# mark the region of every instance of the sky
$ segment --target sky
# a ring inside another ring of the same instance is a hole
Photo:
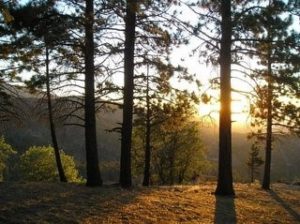
[[[196,74],[202,85],[201,89],[201,93],[205,92],[214,96],[217,98],[219,94],[219,90],[211,90],[209,80],[215,78],[219,76],[219,66],[210,66],[205,63],[201,62],[201,59],[196,55],[190,57],[191,47],[184,46],[174,50],[172,58],[172,62],[175,64],[179,64],[188,68],[190,73]],[[244,96],[236,93],[232,93],[232,126],[235,131],[245,131],[250,129],[249,120],[249,103],[248,99]],[[213,119],[213,125],[218,125],[219,113],[219,109],[220,105],[214,101],[214,102],[206,104],[202,103],[198,106],[199,114],[200,117],[210,123]],[[250,91],[249,85],[242,81],[236,79],[232,79],[232,88],[246,91]],[[186,83],[179,83],[174,80],[172,85],[178,86],[182,89],[186,89],[190,90],[194,87],[190,84]],[[241,76],[241,74],[237,74],[236,72],[232,72],[233,76]],[[180,60],[185,57],[184,61]]]
[[[209,86],[210,86],[209,80],[219,76],[219,70],[218,66],[213,66],[205,64],[202,58],[201,60],[197,54],[191,56],[191,50],[200,43],[192,41],[188,46],[183,46],[174,49],[171,56],[171,60],[174,65],[178,64],[182,66],[187,67],[190,73],[195,73],[202,84],[202,94],[205,90],[206,92],[218,98],[218,90],[210,90]],[[232,93],[232,111],[233,129],[244,129],[248,130],[250,128],[249,123],[249,102],[246,97],[236,93]],[[200,117],[206,117],[209,113],[217,125],[218,119],[219,103],[206,104],[202,103],[198,106]],[[244,82],[240,80],[236,79],[232,79],[232,85],[233,89],[237,89],[245,91],[251,91],[248,85]],[[183,89],[192,89],[196,86],[191,84],[185,83],[179,83],[175,80],[172,80],[172,84],[177,87]],[[182,16],[185,17],[189,14],[189,20],[193,21],[197,18],[191,16],[190,12],[183,8],[183,12]],[[124,78],[119,75],[116,79],[117,83],[122,83]],[[299,19],[295,19],[295,28],[299,30],[299,26],[296,25],[299,24]],[[241,77],[241,74],[236,72],[232,72],[232,76],[236,76]],[[30,0],[21,0],[20,3],[25,3]]]
[[[174,63],[182,64],[188,68],[191,73],[195,73],[203,85],[203,90],[207,90],[210,86],[209,81],[214,78],[219,77],[219,66],[213,66],[203,63],[203,59],[199,58],[197,55],[189,56],[191,53],[191,49],[195,48],[200,43],[192,40],[191,39],[189,47],[184,46],[174,50],[172,59]],[[233,130],[238,131],[250,131],[250,118],[249,114],[250,106],[250,96],[247,97],[236,92],[232,92],[232,122]],[[253,92],[253,90],[249,84],[251,81],[249,79],[245,78],[243,74],[235,70],[235,66],[232,66],[231,78],[232,89],[248,92]],[[212,117],[215,122],[218,123],[219,115],[219,110],[220,106],[217,102],[210,104],[205,104],[201,103],[199,106],[199,111],[200,117],[207,117],[208,113]],[[191,12],[183,8],[182,20],[188,18],[188,20],[193,22],[196,17],[193,17]],[[290,29],[293,29],[299,32],[300,30],[300,18],[295,16],[293,17],[294,25],[293,24]],[[253,60],[249,58],[244,60],[250,68],[253,69],[257,68],[257,63]],[[207,91],[214,96],[218,98],[219,96],[219,90],[212,91],[211,89]],[[189,89],[192,88],[188,85],[184,86],[180,83],[181,88]],[[180,60],[185,57],[184,61]]]
[[[209,91],[209,80],[218,76],[219,72],[219,68],[217,67],[210,66],[202,62],[197,55],[191,56],[191,51],[198,43],[192,41],[188,46],[184,46],[174,49],[171,58],[172,64],[178,64],[184,67],[188,68],[189,72],[197,74],[197,78],[201,81],[202,85],[202,90],[206,90],[210,93],[217,94],[218,91]],[[244,112],[248,109],[248,105],[244,98],[234,94],[233,95],[234,100],[232,104],[233,116],[233,120],[238,122],[233,126],[240,126],[247,121],[247,114]],[[215,103],[206,105],[202,103],[198,106],[199,110],[199,115],[203,117],[207,117],[208,113],[212,117],[215,123],[218,123],[218,115],[219,105]],[[184,83],[179,83],[175,80],[172,80],[172,84],[177,87],[183,89],[191,89],[195,88],[195,85]],[[123,78],[119,74],[114,80],[119,83],[123,83]],[[233,87],[244,85],[238,81],[232,80]],[[32,75],[23,73],[23,77],[24,79],[28,78]],[[20,0],[20,3],[25,4],[30,0]],[[183,16],[190,12],[184,11],[187,9],[183,9]],[[196,18],[190,18],[192,20]]]

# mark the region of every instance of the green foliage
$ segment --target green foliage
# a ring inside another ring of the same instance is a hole
[[[171,116],[162,123],[155,125],[151,128],[151,147],[152,151],[151,166],[151,183],[167,184],[171,184],[189,182],[196,176],[201,174],[208,162],[205,158],[205,151],[200,136],[200,125],[198,121],[191,120],[190,117],[178,116]],[[133,175],[137,178],[143,175],[145,142],[145,130],[143,126],[139,126],[134,128],[133,137]]]
[[[0,139],[0,181],[4,180],[3,179],[3,177],[6,167],[7,169],[7,165],[6,164],[10,156],[13,156],[11,155],[16,154],[16,152],[12,147],[12,146],[5,142],[5,140],[3,136]]]
[[[175,128],[174,124],[171,120],[171,126],[167,126],[168,124],[163,125],[160,127],[156,137],[157,139],[157,146],[158,150],[153,162],[154,162],[154,166],[158,171],[160,181],[164,183],[169,183],[173,184],[175,182],[181,183],[185,181],[190,181],[195,174],[200,174],[202,166],[205,162],[204,151],[200,137],[200,131],[199,124],[195,121],[190,121],[186,120],[181,123],[177,123],[177,128]]]
[[[54,149],[48,145],[48,147],[44,146],[33,146],[28,149],[20,158],[20,170],[23,179],[30,181],[58,181],[59,179],[58,173],[55,161]],[[77,182],[81,181],[78,171],[75,164],[74,158],[68,155],[67,156],[62,150],[60,153],[62,162],[66,177],[67,177],[68,181],[73,182]]]
[[[263,130],[266,125],[268,115],[267,110],[272,110],[272,126],[276,127],[284,127],[292,131],[296,132],[299,121],[297,114],[298,107],[297,100],[297,94],[299,94],[299,56],[298,51],[300,44],[299,31],[294,29],[294,25],[292,13],[293,9],[289,3],[285,1],[266,1],[266,5],[244,17],[243,25],[251,34],[256,41],[246,44],[254,49],[252,55],[256,57],[257,62],[260,66],[251,72],[251,76],[255,81],[256,85],[254,90],[256,93],[257,97],[252,97],[251,109],[252,121],[252,126],[258,127]]]

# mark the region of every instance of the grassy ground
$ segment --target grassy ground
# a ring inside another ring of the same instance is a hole
[[[265,223],[300,223],[300,187],[277,184],[272,186],[272,191],[267,192],[262,190],[257,185],[235,184],[236,198],[216,197],[212,194],[216,185],[212,183],[190,186],[137,188],[129,191],[114,187],[90,188],[80,185],[52,183],[0,183],[0,223],[122,223],[126,224],[157,223]]]

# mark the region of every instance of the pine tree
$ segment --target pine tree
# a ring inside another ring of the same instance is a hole
[[[149,186],[150,182],[151,174],[150,175],[151,157],[151,123],[150,96],[150,91],[149,72],[149,66],[147,66],[146,83],[146,126],[145,141],[146,139],[145,146],[145,158],[144,171],[143,186]]]
[[[132,183],[131,176],[131,147],[132,129],[133,107],[134,76],[134,59],[135,39],[136,17],[136,12],[138,8],[137,0],[127,0],[126,3],[125,28],[125,39],[124,62],[124,93],[123,116],[122,130],[121,149],[120,176],[120,183],[122,187],[127,188],[131,187]]]
[[[224,77],[225,68],[230,72],[230,64],[234,64],[234,66],[240,66],[244,71],[245,67],[240,62],[245,59],[251,58],[255,60],[257,55],[263,52],[264,59],[259,62],[267,67],[267,52],[268,41],[265,35],[267,27],[274,27],[273,22],[269,22],[274,20],[277,27],[281,31],[281,35],[277,35],[278,41],[271,36],[272,42],[271,53],[272,59],[274,54],[272,47],[276,46],[279,49],[284,45],[282,39],[289,32],[285,32],[288,28],[284,28],[277,15],[281,8],[286,4],[281,1],[274,1],[273,10],[263,10],[268,3],[260,1],[255,2],[251,1],[233,1],[230,7],[230,1],[204,1],[191,4],[193,11],[199,15],[200,21],[191,31],[205,44],[206,48],[209,52],[205,51],[201,52],[202,57],[206,57],[206,61],[210,62],[214,64],[220,63],[221,70],[220,81],[221,94],[220,133],[219,174],[218,181],[217,194],[233,194],[232,184],[231,163],[231,159],[229,155],[231,154],[231,122],[228,114],[230,114],[230,91],[231,93],[230,81],[228,81],[229,85],[225,86]],[[273,88],[274,82],[271,70],[274,70],[275,65],[272,60],[269,66],[269,72],[263,72],[265,78],[268,73],[273,83],[269,82],[269,89]],[[270,157],[270,150],[271,140],[270,133],[267,142],[267,157]],[[266,92],[269,97],[268,101],[273,100],[274,96],[270,90]],[[215,24],[218,29],[212,29],[205,23]],[[232,33],[228,36],[225,44],[225,30],[230,31],[226,34]],[[268,129],[271,134],[272,125],[269,117],[269,124]],[[226,6],[228,17],[224,17],[224,6]],[[268,170],[270,159],[266,159],[266,170]],[[286,54],[285,59],[289,58],[293,50]],[[294,43],[295,38],[290,38],[290,46]],[[202,11],[196,9],[199,5],[205,10]],[[269,102],[269,112],[273,109]],[[225,64],[223,56],[227,57],[226,62]],[[268,178],[268,172],[266,172],[266,181]],[[276,54],[279,54],[280,51],[276,49]],[[287,9],[284,13],[290,13]],[[281,61],[280,67],[284,67]],[[260,45],[261,48],[253,47]],[[225,56],[224,49],[227,49]],[[221,36],[221,41],[218,37]]]
[[[271,160],[274,137],[276,132],[275,127],[288,127],[286,119],[285,109],[288,104],[284,100],[280,99],[282,95],[291,99],[295,98],[295,91],[292,91],[297,81],[297,71],[299,71],[299,66],[294,62],[300,59],[295,51],[299,46],[298,35],[294,30],[289,30],[293,23],[288,4],[282,1],[268,1],[264,7],[262,7],[257,11],[245,18],[244,24],[253,35],[251,42],[248,46],[253,49],[252,54],[263,68],[254,70],[251,78],[254,78],[259,85],[256,92],[260,95],[255,105],[260,109],[251,109],[254,116],[253,126],[265,125],[265,133],[260,131],[259,135],[265,134],[265,162],[264,175],[262,184],[262,188],[267,190],[270,189],[271,175]],[[283,130],[280,128],[279,131]]]
[[[57,47],[62,38],[67,36],[64,24],[54,25],[54,20],[56,24],[59,15],[52,3],[44,2],[34,4],[30,2],[27,5],[11,10],[11,14],[13,15],[14,19],[11,25],[12,27],[20,32],[25,29],[26,34],[32,38],[32,42],[39,41],[41,45],[45,50],[44,51],[45,56],[44,65],[35,63],[36,69],[39,67],[45,67],[45,76],[35,76],[32,80],[32,82],[27,82],[31,88],[36,88],[37,81],[40,86],[43,82],[46,86],[46,90],[48,110],[48,117],[50,130],[58,172],[61,182],[67,182],[61,161],[60,152],[56,135],[55,125],[53,113],[50,84],[51,80],[50,81],[49,57],[50,47],[52,50],[55,46]],[[34,50],[38,47],[31,44],[28,48],[33,48],[27,52],[28,56],[23,57],[24,63],[28,63],[30,60],[34,61],[34,57],[37,57],[44,52],[36,51]],[[53,35],[57,32],[61,34]],[[18,58],[21,62],[22,58],[22,57]],[[19,48],[23,48],[20,45]]]
[[[96,132],[95,101],[95,78],[94,55],[94,33],[93,29],[94,23],[94,0],[86,0],[85,13],[85,48],[84,52],[85,60],[85,106],[84,104],[85,112],[85,130],[86,152],[87,181],[86,186],[102,186],[102,181],[101,176],[99,168],[98,155]]]
[[[198,102],[198,100],[194,92],[181,91],[171,86],[170,79],[176,77],[176,73],[184,73],[185,70],[181,68],[175,68],[169,64],[165,64],[157,58],[152,61],[148,61],[146,74],[143,74],[136,76],[136,94],[135,98],[137,102],[135,106],[135,112],[137,116],[134,123],[135,126],[144,126],[145,132],[145,157],[143,186],[149,186],[151,177],[150,172],[151,168],[152,130],[156,125],[160,125],[160,123],[164,123],[165,116],[161,114],[161,110],[165,107],[167,114],[167,108],[170,109],[171,107],[165,105],[170,105],[178,99],[184,98],[184,103],[180,104],[184,113],[184,108]],[[194,81],[192,75],[184,74],[188,80],[190,78],[192,83]]]
[[[259,174],[258,170],[257,170],[264,162],[260,156],[259,155],[260,150],[258,146],[254,142],[251,147],[251,151],[249,153],[249,158],[247,162],[247,166],[249,167],[250,173],[250,180],[252,184],[254,181],[255,176]]]
[[[204,152],[200,136],[200,125],[198,121],[194,120],[195,113],[194,102],[186,92],[179,92],[172,96],[170,101],[165,101],[160,104],[151,103],[151,161],[150,159],[151,174],[150,183],[173,184],[177,183],[181,184],[185,181],[190,181],[195,173],[199,173],[204,160]],[[146,142],[145,136],[147,129],[145,124],[146,110],[138,112],[136,122],[134,127],[133,156],[135,174],[139,175],[144,173],[144,150]]]
[[[221,12],[222,19],[221,26],[221,36],[220,62],[220,87],[221,91],[220,100],[220,105],[221,109],[220,112],[219,135],[219,162],[218,183],[216,191],[216,195],[234,195],[232,174],[231,153],[231,88],[231,52],[232,36],[231,5],[231,1],[226,0],[222,0],[220,8]]]

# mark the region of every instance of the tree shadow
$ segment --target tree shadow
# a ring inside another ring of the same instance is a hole
[[[292,216],[298,221],[300,221],[300,214],[292,208],[291,208],[289,204],[280,197],[279,196],[277,193],[272,190],[269,190],[269,193],[273,198],[275,200]]]
[[[98,188],[88,188],[83,185],[68,184],[36,183],[22,183],[6,184],[0,187],[4,194],[0,194],[0,223],[91,223],[109,223],[110,218],[118,216],[122,223],[128,223],[127,217],[123,217],[122,211],[122,207],[133,202],[139,194],[148,194],[147,190],[142,191],[136,190],[123,190],[118,187],[105,186]]]
[[[216,196],[215,214],[214,223],[217,224],[230,224],[237,223],[236,213],[235,208],[235,203],[234,199],[236,198],[229,196]]]

